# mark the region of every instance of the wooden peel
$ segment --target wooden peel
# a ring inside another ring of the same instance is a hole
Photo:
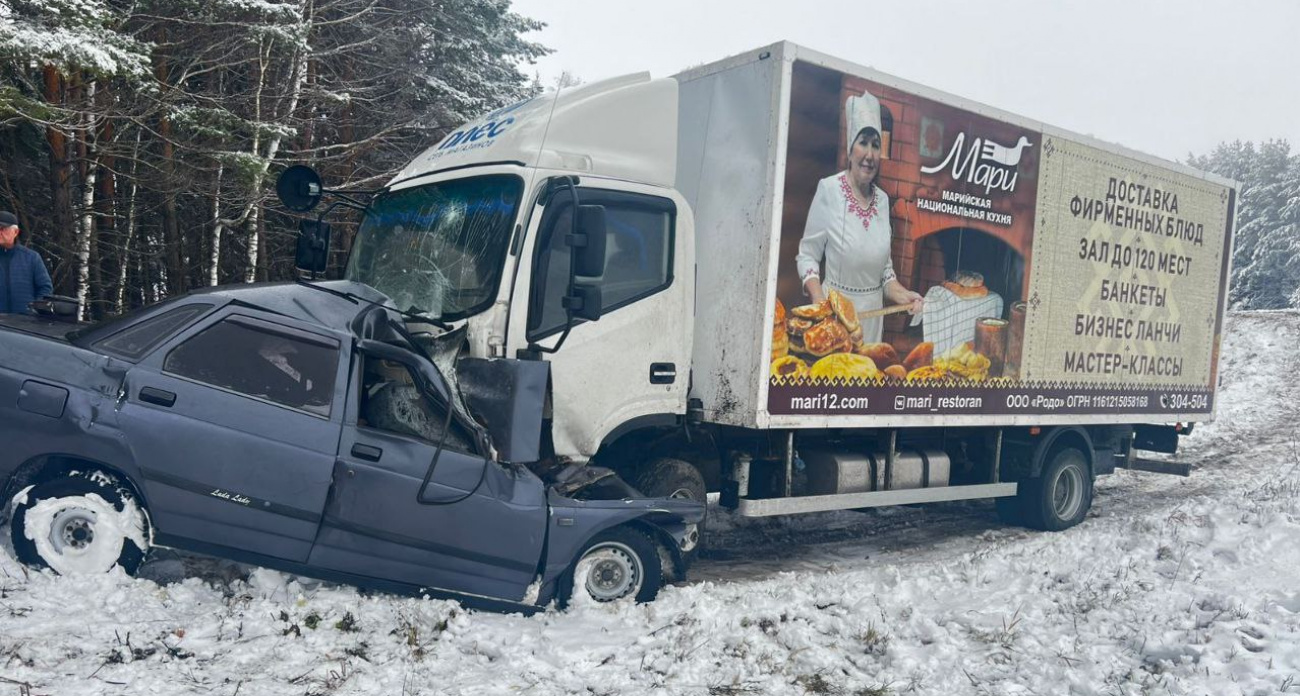
[[[908,311],[912,305],[909,304],[902,304],[889,307],[861,312],[856,316],[860,319],[880,317]]]

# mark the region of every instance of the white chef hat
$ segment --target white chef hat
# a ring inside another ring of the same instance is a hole
[[[850,96],[846,103],[846,114],[847,146],[850,151],[857,136],[863,129],[870,128],[883,135],[880,104],[878,99],[868,92],[864,92],[861,96]]]

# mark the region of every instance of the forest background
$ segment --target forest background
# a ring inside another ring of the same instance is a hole
[[[543,85],[524,71],[549,49],[526,38],[542,25],[512,11],[509,0],[0,0],[0,207],[18,214],[25,243],[40,252],[51,269],[57,293],[78,297],[89,320],[109,316],[197,287],[224,283],[292,279],[296,223],[273,198],[276,175],[290,164],[310,163],[333,189],[377,189],[414,155],[468,119],[540,92]],[[1189,165],[1238,180],[1242,184],[1230,301],[1234,309],[1300,307],[1300,159],[1285,141],[1223,143],[1208,154],[1187,156]],[[334,265],[340,264],[352,226],[337,224]]]

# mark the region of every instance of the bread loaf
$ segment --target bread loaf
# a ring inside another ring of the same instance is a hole
[[[960,298],[967,299],[983,297],[988,295],[988,288],[982,285],[976,286],[965,286],[953,281],[946,281],[941,285]]]
[[[907,356],[902,363],[909,373],[923,366],[931,365],[933,361],[934,344],[931,342],[922,342],[915,347]]]
[[[896,351],[889,343],[866,343],[856,348],[854,352],[858,354],[871,358],[876,365],[882,367],[898,364],[900,361]]]

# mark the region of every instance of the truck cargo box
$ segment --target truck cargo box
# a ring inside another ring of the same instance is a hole
[[[676,186],[693,206],[696,228],[697,274],[692,390],[709,422],[752,428],[811,428],[1202,421],[1212,419],[1236,202],[1234,182],[924,87],[788,43],[781,43],[680,74]],[[845,172],[850,148],[863,122],[878,130],[881,155],[875,200],[848,206],[857,219],[826,224],[825,208],[837,194],[851,200]],[[850,281],[891,277],[866,259],[887,256],[898,283],[925,296],[919,315],[862,316],[884,302],[876,290]],[[844,292],[823,306],[811,304],[801,278],[811,273]],[[879,217],[888,219],[888,237],[878,236]],[[828,234],[845,236],[839,245],[825,241]],[[802,241],[805,270],[797,270]]]

